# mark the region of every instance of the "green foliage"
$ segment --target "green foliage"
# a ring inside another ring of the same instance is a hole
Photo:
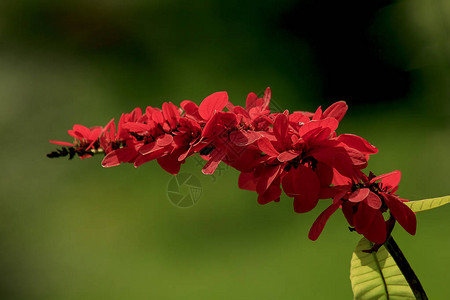
[[[364,237],[359,242],[353,254],[351,262],[350,277],[354,295],[354,299],[362,300],[369,299],[387,299],[391,300],[398,299],[415,299],[414,295],[402,273],[397,266],[394,260],[383,245],[377,252],[369,253],[363,252],[363,250],[368,250],[374,245]]]
[[[438,207],[442,206],[449,203],[450,201],[450,196],[443,196],[445,197],[432,198],[421,200],[415,201],[405,202],[406,205],[410,207],[413,212],[417,212],[429,210]]]

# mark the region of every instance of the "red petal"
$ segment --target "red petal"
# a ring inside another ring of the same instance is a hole
[[[143,164],[162,157],[168,154],[169,152],[169,150],[165,148],[158,148],[156,151],[154,148],[154,150],[145,155],[141,155],[137,156],[136,160],[134,161],[134,165],[136,168],[142,165]]]
[[[108,133],[103,136],[106,136],[109,140],[110,141],[114,141],[115,139],[115,135],[116,125],[113,118],[105,127],[103,130],[103,133]]]
[[[294,212],[300,213],[307,212],[311,210],[317,205],[320,188],[320,182],[317,176],[313,170],[301,165],[294,170],[294,190],[296,195],[294,199]]]
[[[348,177],[341,174],[335,169],[333,169],[333,175],[332,184],[335,185],[346,185],[351,184],[351,178]]]
[[[333,118],[327,118],[327,119],[312,121],[307,123],[300,128],[299,131],[300,136],[304,136],[308,132],[317,128],[329,128],[332,132],[336,130],[339,124],[337,120]]]
[[[235,107],[234,104],[233,104],[229,101],[228,101],[225,107],[226,107],[228,111],[233,112],[234,112]],[[243,108],[241,109],[245,111]]]
[[[262,137],[259,133],[252,131],[248,131],[238,130],[230,133],[230,138],[231,142],[238,146],[246,146],[251,144],[260,138]]]
[[[367,204],[371,207],[375,209],[379,209],[381,207],[382,203],[381,199],[374,193],[372,192],[370,192],[366,199]]]
[[[163,102],[162,108],[164,117],[169,124],[171,129],[173,129],[177,127],[178,120],[179,114],[178,109],[174,104],[165,102],[164,104]]]
[[[258,148],[264,153],[270,156],[271,157],[278,157],[279,153],[280,154],[274,147],[270,141],[265,137],[261,138],[257,141]]]
[[[75,144],[66,142],[60,141],[56,141],[50,140],[49,142],[57,145],[66,146],[75,146],[73,145]]]
[[[367,164],[367,159],[365,155],[358,151],[352,148],[347,148],[346,150],[354,166],[356,166],[364,168]]]
[[[143,155],[147,155],[156,151],[163,149],[163,146],[158,145],[156,142],[151,142],[153,143],[146,144],[139,148],[139,153]]]
[[[221,127],[217,126],[219,118],[219,114],[214,114],[207,122],[205,126],[202,131],[202,137],[210,137],[216,134],[218,134],[219,131],[223,131],[225,130]]]
[[[236,114],[240,114],[246,117],[246,118],[250,118],[250,116],[248,112],[243,108],[239,106],[235,106],[232,110],[228,109]]]
[[[239,148],[237,149],[231,148],[232,152],[228,152],[228,155],[224,161],[227,164],[231,166],[237,170],[241,172],[252,172],[259,163],[261,159],[261,152],[256,148],[252,148],[249,147],[245,148]]]
[[[83,137],[80,133],[76,132],[75,131],[71,129],[72,130],[69,130],[67,131],[69,135],[76,139],[81,140],[83,139]]]
[[[308,152],[310,153],[309,154],[315,158],[317,160],[325,163],[331,167],[335,167],[335,158],[336,154],[341,152],[343,151],[338,151],[341,149],[334,147],[317,147],[313,150]]]
[[[235,128],[237,124],[237,115],[231,112],[219,112],[216,114],[220,115],[220,124],[229,129],[235,129]]]
[[[332,181],[333,177],[333,169],[327,165],[321,162],[319,162],[318,161],[317,166],[315,171],[319,179],[321,186],[322,187],[326,187],[330,185]]]
[[[91,141],[91,143],[88,147],[87,150],[88,150],[94,146],[103,130],[102,127],[96,127],[91,129],[91,132],[87,140],[90,141]]]
[[[340,101],[333,104],[329,107],[323,112],[323,118],[331,117],[336,119],[336,120],[340,122],[343,118],[347,111],[348,107],[345,101]]]
[[[347,177],[352,178],[353,178],[355,173],[354,171],[354,167],[352,159],[351,160],[348,154],[349,153],[338,152],[340,153],[336,153],[336,154],[333,167],[341,174]]]
[[[157,159],[158,164],[166,171],[171,174],[175,175],[178,174],[179,171],[182,163],[178,161],[176,157],[170,156],[169,155]]]
[[[122,114],[118,124],[117,131],[117,138],[120,139],[124,139],[124,140],[128,138],[129,137],[129,133],[127,131],[123,129],[123,124],[127,123],[126,122],[125,120],[126,118],[126,114]]]
[[[279,200],[282,190],[281,192],[280,184],[279,180],[276,180],[263,194],[259,194],[258,197],[258,203],[262,204],[266,204],[270,202]]]
[[[132,162],[135,158],[137,154],[137,153],[134,147],[125,147],[113,151],[107,154],[104,158],[102,162],[102,166],[105,167],[109,167],[116,166],[123,162]]]
[[[116,153],[116,151],[112,151],[106,155],[102,161],[102,166],[105,167],[111,167],[115,166],[120,165],[120,161]]]
[[[167,134],[160,136],[156,141],[156,142],[158,145],[159,146],[164,147],[171,144],[173,141],[173,136],[169,134]]]
[[[93,127],[90,129],[91,131],[89,135],[89,140],[95,140],[99,137],[103,130],[104,129],[100,126],[95,126],[97,127]]]
[[[286,115],[282,114],[278,114],[278,115],[275,120],[273,126],[273,132],[276,138],[280,143],[284,145],[287,140],[288,136],[287,135],[289,127],[289,123],[288,118]]]
[[[345,195],[348,189],[346,186],[335,186],[331,187],[321,187],[319,194],[319,199],[331,199],[335,197],[337,195],[343,193],[341,194]],[[340,200],[341,196],[338,200]],[[345,191],[344,192],[344,193],[341,192]]]
[[[162,124],[166,122],[165,121],[163,114],[160,109],[154,108],[149,106],[149,107],[146,108],[146,113],[149,119],[152,120],[158,124]]]
[[[209,160],[205,165],[202,170],[203,174],[208,175],[209,175],[213,174],[219,164],[226,154],[227,153],[220,148],[215,148],[217,149],[214,149]]]
[[[282,184],[283,190],[287,196],[291,197],[295,197],[296,195],[296,193],[294,187],[294,173],[292,168],[289,172],[286,172],[282,179]]]
[[[89,136],[91,132],[90,129],[82,125],[75,124],[73,127],[73,131],[76,133],[77,133],[83,137],[84,138],[90,137]]]
[[[277,157],[280,162],[285,162],[293,159],[299,156],[300,154],[299,152],[292,150],[288,150],[290,151],[285,151],[279,154],[278,157]]]
[[[304,139],[309,141],[307,142],[311,144],[316,144],[330,137],[332,133],[330,128],[324,128],[322,129],[321,129],[317,132],[316,132],[312,138],[307,138],[305,134],[305,136]],[[310,132],[311,134],[311,131]]]
[[[314,242],[318,238],[323,230],[323,229],[331,215],[338,209],[342,202],[338,202],[331,205],[320,214],[313,224],[310,230],[308,235],[309,239],[313,240]]]
[[[342,203],[342,211],[350,226],[354,227],[354,220],[353,222],[354,216],[354,207],[358,204],[355,204],[347,201]]]
[[[276,178],[279,174],[281,168],[280,164],[276,166],[268,166],[264,169],[262,173],[257,179],[257,185],[256,190],[258,194],[261,194],[265,192]]]
[[[129,119],[127,120],[132,121],[136,121],[142,116],[142,112],[140,108],[141,107],[136,107],[129,115]]]
[[[358,189],[351,194],[348,199],[350,201],[356,203],[356,202],[360,202],[365,199],[369,194],[370,190],[367,188],[361,188],[363,189]]]
[[[407,206],[398,198],[392,195],[388,194],[383,194],[387,206],[394,217],[397,221],[406,231],[412,235],[415,235],[417,222],[416,217],[412,210]]]
[[[333,196],[333,203],[335,203],[341,201],[348,193],[350,189],[350,187],[346,186],[339,188],[337,193]],[[353,203],[351,202],[346,202],[349,203]]]
[[[386,240],[387,236],[387,232],[385,222],[382,214],[380,211],[376,211],[378,212],[374,214],[374,216],[373,220],[367,229],[364,233],[362,233],[367,239],[376,244],[383,244]]]
[[[353,217],[355,229],[360,233],[365,232],[369,226],[370,226],[376,215],[382,213],[377,210],[375,210],[368,206],[365,202],[361,202],[357,207],[357,211],[354,214],[354,219]]]
[[[197,104],[189,100],[184,100],[186,101],[182,101],[180,105],[185,112],[190,115],[195,116],[196,116],[198,112],[198,108]]]
[[[316,128],[314,128],[308,131],[303,135],[302,136],[303,140],[307,141],[310,144],[314,144],[314,142],[313,141],[316,136],[324,130],[324,128],[320,127]],[[330,130],[329,128],[328,130]]]
[[[206,120],[210,119],[212,115],[216,112],[221,111],[226,106],[228,101],[228,97],[227,92],[223,91],[224,92],[217,92],[205,98],[202,102],[199,107],[199,112],[201,117],[205,120]]]
[[[314,120],[320,120],[322,117],[322,111],[321,106],[319,106],[314,114],[313,118],[311,119]]]
[[[192,150],[192,146],[189,146],[189,147],[186,151],[182,152],[178,158],[178,161],[182,161],[186,159],[186,158],[194,152],[190,151]]]
[[[248,112],[251,108],[255,107],[258,99],[257,95],[254,93],[252,92],[248,94],[246,101],[246,109]]]
[[[378,149],[363,138],[356,135],[348,134],[342,134],[337,137],[337,140],[345,144],[350,147],[355,149],[363,153],[370,154],[374,154],[378,152]]]
[[[122,128],[126,129],[126,130],[134,132],[138,132],[149,131],[151,128],[148,124],[132,122],[128,122],[128,123],[123,124]]]
[[[310,122],[310,119],[303,113],[305,112],[293,112],[289,117],[289,121],[291,124],[295,124],[296,126],[305,124],[306,123]]]
[[[261,110],[265,110],[269,108],[269,105],[271,97],[271,91],[270,87],[267,87],[264,94],[263,98],[263,102],[261,106]]]
[[[379,180],[381,180],[381,182],[383,185],[383,187],[388,187],[386,188],[391,189],[397,187],[401,179],[401,172],[399,171],[395,171],[385,174],[383,174],[374,178],[369,182],[372,183],[373,183]]]
[[[256,182],[253,173],[246,173],[242,172],[239,177],[238,184],[239,188],[242,189],[252,191],[256,191]]]

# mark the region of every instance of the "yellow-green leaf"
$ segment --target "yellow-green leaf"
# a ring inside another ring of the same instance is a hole
[[[413,212],[418,212],[432,209],[437,207],[442,206],[450,202],[450,196],[445,196],[443,197],[433,198],[415,201],[404,202],[404,205],[405,204],[410,207]]]
[[[379,252],[368,253],[361,251],[370,249],[374,244],[363,237],[358,244],[353,254],[351,262],[350,277],[355,300],[367,300],[371,299],[386,300],[399,300],[416,299],[412,291],[403,275],[397,266],[394,260],[384,246],[380,247]]]

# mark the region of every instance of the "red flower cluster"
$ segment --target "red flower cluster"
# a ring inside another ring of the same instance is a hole
[[[414,235],[416,231],[416,219],[415,215],[408,206],[402,203],[409,200],[401,199],[394,193],[397,191],[401,175],[400,171],[395,171],[390,173],[377,176],[370,173],[368,178],[366,175],[360,172],[358,180],[349,181],[345,184],[324,188],[321,192],[320,198],[326,199],[332,198],[333,202],[326,210],[321,213],[314,223],[310,231],[309,236],[310,240],[316,240],[322,231],[329,217],[340,207],[349,223],[358,233],[362,234],[371,241],[377,244],[383,244],[392,229],[390,223],[384,219],[383,213],[387,212],[388,208],[392,217],[409,233]]]
[[[75,139],[73,143],[50,141],[67,148],[50,153],[48,157],[54,157],[77,154],[82,158],[99,153],[106,154],[101,164],[106,168],[124,163],[133,163],[136,167],[155,159],[163,169],[172,174],[177,174],[186,158],[197,153],[207,161],[202,171],[212,175],[221,161],[240,171],[239,188],[258,192],[258,203],[264,204],[279,200],[283,190],[287,196],[293,198],[294,210],[299,213],[310,211],[317,205],[319,199],[333,198],[333,204],[322,213],[312,227],[309,237],[316,240],[329,217],[340,207],[352,227],[375,243],[384,243],[388,234],[383,215],[388,209],[393,217],[410,233],[414,234],[416,225],[415,216],[395,193],[400,177],[399,171],[384,175],[366,177],[361,170],[367,167],[368,158],[379,150],[359,136],[348,134],[337,135],[336,130],[347,110],[347,104],[342,101],[335,103],[323,111],[319,106],[315,113],[299,111],[293,112],[271,113],[269,107],[271,92],[268,87],[262,99],[252,92],[247,96],[245,108],[230,103],[226,92],[217,92],[204,99],[198,107],[193,101],[183,101],[180,109],[170,102],[162,104],[162,109],[147,107],[144,113],[138,107],[130,113],[123,114],[117,124],[112,120],[104,127],[87,128],[77,124],[68,133]]]

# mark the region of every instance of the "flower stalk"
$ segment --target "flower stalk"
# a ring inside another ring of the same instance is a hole
[[[427,300],[428,298],[424,290],[422,285],[419,280],[406,258],[397,244],[391,235],[387,239],[384,245],[387,250],[393,258],[400,270],[404,276],[415,296],[417,300]]]

